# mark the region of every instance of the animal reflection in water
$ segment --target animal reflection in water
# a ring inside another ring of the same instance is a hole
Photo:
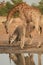
[[[35,63],[33,58],[33,54],[27,55],[29,56],[25,56],[22,52],[21,54],[11,54],[9,55],[10,59],[12,59],[16,65],[35,65]]]

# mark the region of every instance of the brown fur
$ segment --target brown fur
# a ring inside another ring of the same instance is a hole
[[[8,31],[9,31],[10,37],[12,37],[12,39],[10,38],[11,39],[11,43],[13,43],[13,41],[15,41],[14,37],[15,38],[15,33],[17,35],[17,38],[19,38],[20,40],[21,41],[20,46],[22,48],[24,47],[24,43],[25,43],[25,31],[26,31],[26,23],[24,23],[24,21],[19,18],[14,18],[13,21],[10,23],[10,25],[8,26]],[[11,28],[11,27],[13,27]],[[12,41],[12,40],[14,40]],[[16,41],[17,41],[17,40]],[[18,41],[19,41],[19,40]]]

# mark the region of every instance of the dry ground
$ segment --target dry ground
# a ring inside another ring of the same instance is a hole
[[[0,45],[3,41],[5,41],[3,42],[8,41],[8,33],[7,35],[3,24],[1,23],[6,20],[6,17],[0,17]]]

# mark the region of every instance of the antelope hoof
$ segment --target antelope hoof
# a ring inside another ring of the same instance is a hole
[[[22,41],[20,44],[20,48],[23,49],[24,45]]]
[[[40,48],[41,46],[42,45],[37,45],[37,48]]]

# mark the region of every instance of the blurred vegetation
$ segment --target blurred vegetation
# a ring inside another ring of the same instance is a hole
[[[23,0],[11,0],[14,5],[18,4],[19,3],[23,2]]]
[[[43,14],[43,0],[41,0],[39,3],[38,9],[39,8],[42,14]]]
[[[43,15],[43,0],[41,0],[38,4],[37,6],[35,3],[31,5],[34,7],[40,8],[39,9]]]
[[[0,16],[7,16],[9,11],[12,10],[13,7],[15,6],[17,3],[21,3],[22,2],[22,0],[11,0],[12,1],[12,3],[9,2],[6,2],[6,5],[0,8]],[[16,14],[14,14],[14,16],[18,16],[18,12],[16,12]],[[13,4],[12,4],[13,3]]]
[[[9,11],[13,6],[10,2],[6,2],[6,5],[0,8],[0,15],[2,16],[6,16],[7,15]]]

